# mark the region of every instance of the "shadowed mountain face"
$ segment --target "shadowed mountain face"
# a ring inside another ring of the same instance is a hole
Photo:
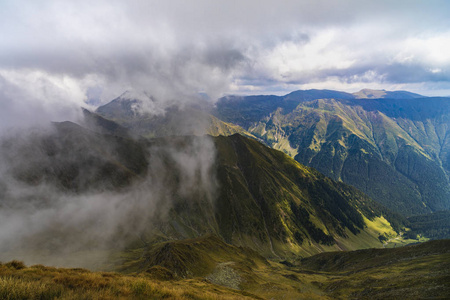
[[[325,91],[321,92],[327,99],[318,98],[322,95],[316,91],[297,91],[283,97],[269,96],[275,97],[273,101],[264,96],[225,98],[218,101],[215,115],[225,121],[239,125],[272,147],[283,151],[303,164],[313,167],[331,178],[353,185],[392,210],[408,215],[450,209],[449,161],[450,145],[450,98],[417,98],[421,95],[404,92],[364,91],[353,94]],[[387,99],[355,99],[374,95],[379,96],[384,93],[384,97],[398,97]]]
[[[21,216],[28,211],[32,212],[30,221],[23,225],[16,217],[17,228],[9,232],[0,232],[4,248],[3,256],[14,251],[16,246],[23,250],[68,253],[90,249],[120,248],[136,241],[149,243],[155,239],[174,239],[193,238],[213,232],[232,245],[249,247],[268,257],[282,257],[298,254],[304,256],[332,249],[354,249],[381,246],[379,235],[394,235],[403,225],[404,220],[388,211],[354,188],[334,181],[312,169],[305,167],[281,152],[267,147],[257,141],[237,135],[226,137],[172,137],[136,140],[92,131],[70,122],[54,123],[54,129],[44,133],[36,134],[25,142],[12,138],[2,143],[3,153],[13,153],[22,157],[22,161],[10,160],[9,171],[12,177],[1,184],[3,212],[9,216]],[[30,225],[34,228],[30,233],[27,229]]]

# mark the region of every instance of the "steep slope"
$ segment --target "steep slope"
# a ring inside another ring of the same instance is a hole
[[[128,138],[133,134],[129,130],[115,122],[114,122],[103,117],[86,109],[82,109],[84,118],[84,122],[83,125],[87,128],[93,131],[106,134]]]
[[[277,109],[281,109],[284,114],[292,112],[300,103],[317,99],[328,98],[334,98],[351,99],[356,98],[351,94],[329,90],[313,90],[301,90],[293,92],[284,96],[265,95],[247,96],[229,96],[221,98],[216,104],[216,106],[212,113],[222,120],[230,120],[235,124],[239,124],[245,128],[249,127],[253,124],[268,116]]]
[[[436,212],[429,214],[409,217],[408,220],[410,230],[406,232],[405,236],[411,238],[417,238],[418,235],[426,236],[427,238],[434,239],[450,239],[450,211],[442,211]]]
[[[227,242],[238,244],[248,244],[256,239],[261,244],[255,243],[261,250],[270,246],[270,250],[279,253],[283,251],[309,253],[315,249],[326,249],[326,245],[344,248],[359,247],[350,241],[349,237],[363,233],[361,237],[365,235],[368,220],[377,220],[383,216],[389,219],[398,231],[400,224],[395,224],[396,218],[363,194],[347,185],[335,182],[316,171],[300,165],[281,152],[267,148],[258,142],[238,135],[227,137],[218,137],[215,142],[218,153],[218,179],[220,183],[220,191],[216,205],[221,214],[217,216],[220,233]],[[363,237],[358,245],[364,247]]]
[[[226,137],[221,136],[213,139],[217,155],[215,166],[207,176],[216,179],[206,184],[198,173],[193,180],[194,184],[187,193],[180,194],[179,179],[177,173],[168,172],[158,179],[163,181],[167,189],[174,191],[173,208],[169,211],[170,221],[157,220],[154,226],[158,228],[158,236],[180,239],[196,237],[200,234],[214,233],[222,237],[227,243],[249,247],[269,257],[282,257],[294,254],[308,255],[332,249],[351,249],[381,246],[381,235],[395,236],[403,225],[402,218],[393,214],[357,190],[344,184],[335,182],[315,171],[299,164],[281,152],[269,148],[254,140],[237,135]],[[171,154],[178,149],[187,149],[181,151],[191,151],[188,145],[196,145],[208,143],[209,137],[174,137],[149,140],[149,148],[165,149],[157,155],[164,164],[164,170],[177,170],[176,161]],[[217,186],[214,190],[210,190],[212,184]],[[152,162],[148,172],[152,174]]]
[[[259,120],[252,115],[250,107],[240,110],[239,106],[231,105],[237,112],[233,115],[228,113],[228,100],[224,99],[218,106],[217,115],[222,117],[227,121],[240,125],[272,147],[283,151],[303,164],[313,167],[328,176],[355,186],[391,209],[409,215],[441,210],[450,208],[450,187],[448,179],[448,155],[450,147],[447,139],[450,122],[450,100],[445,98],[405,99],[320,99],[302,102],[292,111],[287,111],[281,106],[258,115]],[[242,98],[241,108],[251,104],[253,100]],[[255,111],[259,111],[258,103],[253,103]]]
[[[339,99],[343,100],[384,98],[395,99],[403,99],[424,98],[420,95],[404,91],[394,91],[374,90],[364,89],[354,94],[331,90],[322,90],[313,89],[309,90],[301,90],[295,91],[283,96],[267,95],[239,96],[227,96],[220,99],[216,104],[213,114],[224,120],[232,120],[233,123],[240,124],[245,128],[249,127],[254,123],[259,121],[279,109],[285,114],[292,112],[299,104],[313,100],[324,99]]]

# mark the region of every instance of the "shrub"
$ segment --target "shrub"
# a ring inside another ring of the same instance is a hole
[[[6,266],[11,267],[17,270],[23,269],[26,268],[25,264],[21,261],[14,260],[6,264]]]

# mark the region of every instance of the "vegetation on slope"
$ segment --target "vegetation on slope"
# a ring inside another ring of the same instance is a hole
[[[253,299],[258,298],[244,292],[215,285],[201,279],[194,279],[179,281],[162,281],[153,279],[151,275],[146,273],[127,275],[110,272],[93,272],[83,269],[66,269],[50,267],[39,265],[28,267],[17,261],[14,261],[0,265],[0,298],[7,300],[30,299],[163,299]]]
[[[409,225],[407,226],[411,229],[405,233],[405,237],[412,238],[416,238],[419,236],[424,236],[431,239],[450,239],[450,211],[440,211],[425,215],[413,216],[408,218]]]
[[[221,98],[212,112],[218,119],[208,114],[208,104],[204,110],[194,107],[179,108],[171,107],[163,115],[155,115],[139,110],[139,100],[118,98],[98,109],[96,113],[119,123],[135,134],[147,137],[194,134],[229,135],[236,133],[262,140],[271,147],[283,151],[301,163],[315,168],[333,179],[353,185],[392,210],[407,215],[421,214],[450,208],[450,188],[447,163],[450,144],[446,134],[449,122],[449,106],[445,98],[424,98],[419,95],[403,91],[390,92],[386,91],[365,90],[352,94],[328,90],[294,91],[286,96],[229,96]]]
[[[439,240],[412,246],[408,246],[391,249],[371,249],[348,252],[336,252],[324,253],[302,260],[299,268],[323,272],[322,274],[336,275],[336,277],[320,285],[330,296],[338,298],[350,298],[354,299],[367,298],[373,299],[414,298],[418,299],[427,298],[447,298],[450,294],[450,287],[448,283],[448,271],[450,267],[450,240]]]
[[[324,245],[333,245],[340,240],[344,240],[350,236],[358,234],[366,229],[365,217],[371,220],[384,215],[398,232],[403,223],[401,217],[393,215],[357,190],[344,184],[335,182],[312,169],[302,166],[281,152],[268,148],[256,141],[237,135],[229,137],[219,137],[215,139],[218,153],[218,177],[220,184],[220,191],[216,206],[221,213],[217,217],[220,233],[227,242],[237,243],[245,241],[245,235],[257,237],[261,241],[266,241],[275,250],[284,244],[292,251],[299,247],[297,251],[311,251],[315,242]]]

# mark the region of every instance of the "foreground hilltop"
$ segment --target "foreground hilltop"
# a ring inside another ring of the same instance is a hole
[[[199,239],[171,242],[157,245],[145,255],[145,262],[138,265],[139,269],[126,275],[108,272],[91,272],[84,269],[66,269],[47,267],[40,265],[26,267],[22,262],[14,261],[0,265],[0,294],[1,298],[42,299],[104,298],[122,298],[126,299],[147,298],[190,299],[299,299],[373,298],[377,299],[394,298],[428,298],[445,299],[450,293],[448,282],[448,270],[450,266],[449,240],[427,242],[423,244],[394,249],[373,249],[348,252],[335,252],[316,255],[293,264],[286,261],[282,264],[265,260],[249,250],[230,246],[213,237],[205,237]],[[161,256],[158,251],[164,248],[170,249]]]

